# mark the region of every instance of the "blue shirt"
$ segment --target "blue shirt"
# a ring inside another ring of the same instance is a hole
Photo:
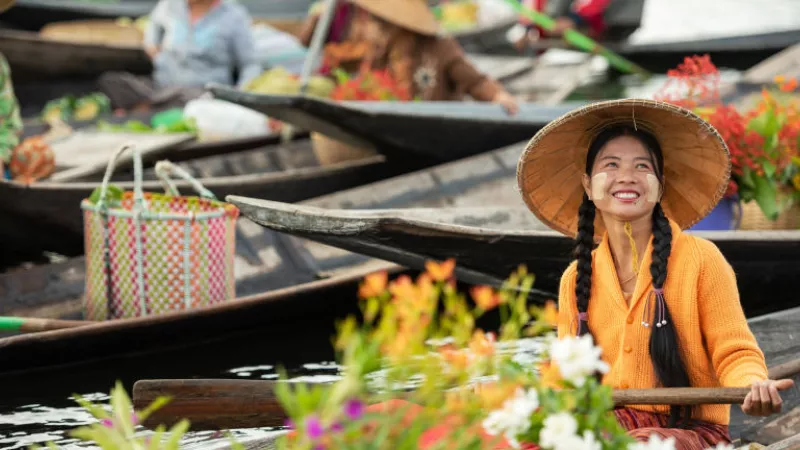
[[[187,0],[160,0],[150,15],[150,20],[144,34],[144,45],[154,46],[160,49],[153,62],[153,78],[156,86],[160,88],[174,86],[203,87],[210,82],[242,86],[262,72],[262,67],[258,61],[251,29],[251,19],[246,9],[232,0],[222,0],[192,25]],[[238,84],[233,78],[235,69],[238,73]]]

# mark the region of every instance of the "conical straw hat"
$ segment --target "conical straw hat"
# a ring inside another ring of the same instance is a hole
[[[388,22],[398,26],[420,34],[431,36],[437,35],[439,30],[439,24],[430,8],[425,0],[349,0],[354,4],[362,8],[372,14]]]
[[[661,203],[666,215],[684,230],[694,225],[712,210],[725,193],[730,175],[730,158],[727,146],[715,128],[692,112],[668,103],[642,99],[626,99],[594,103],[568,113],[545,126],[531,140],[522,154],[517,167],[518,186],[525,203],[541,221],[553,229],[572,237],[577,235],[578,211],[585,192],[581,181],[584,173],[588,148],[596,135],[609,125],[628,124],[647,131],[654,135],[660,144],[664,161],[664,191]],[[606,231],[601,218],[597,213],[595,225],[596,238]]]
[[[0,0],[0,12],[3,12],[13,6],[15,2],[15,0]]]

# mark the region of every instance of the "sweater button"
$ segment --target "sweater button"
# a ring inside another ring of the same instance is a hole
[[[624,349],[625,352],[627,353],[631,353],[632,349],[632,347],[628,346],[627,345]]]
[[[632,317],[628,317],[627,320],[627,324],[631,324],[633,323],[633,319]]]

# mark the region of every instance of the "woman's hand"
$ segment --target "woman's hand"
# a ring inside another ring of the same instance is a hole
[[[492,100],[492,103],[496,103],[501,105],[506,111],[509,115],[514,115],[518,112],[519,108],[518,104],[515,98],[505,91],[501,90],[496,94]]]
[[[753,416],[766,416],[780,412],[782,407],[782,400],[778,391],[785,390],[791,388],[794,384],[793,380],[789,379],[783,379],[781,380],[767,380],[755,382],[752,384],[750,393],[748,393],[741,407],[744,413]]]

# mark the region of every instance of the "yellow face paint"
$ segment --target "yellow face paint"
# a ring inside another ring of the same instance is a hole
[[[646,177],[648,189],[646,200],[651,203],[657,203],[660,193],[660,189],[661,187],[657,177],[652,174],[647,174]]]
[[[591,190],[592,200],[603,200],[607,186],[606,182],[607,180],[607,173],[601,172],[592,177],[591,182]]]

